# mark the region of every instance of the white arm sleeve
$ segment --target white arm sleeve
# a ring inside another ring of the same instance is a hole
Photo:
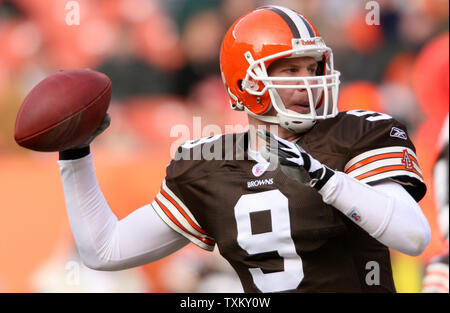
[[[343,173],[336,171],[335,173],[320,191],[324,201],[339,210],[381,243],[388,247],[412,256],[416,256],[422,253],[428,244],[431,234],[429,225],[419,205],[399,183],[387,180],[373,186],[365,184]]]
[[[74,160],[62,160],[58,161],[63,184],[67,211],[75,241],[82,260],[88,267],[99,270],[120,270],[145,264],[158,260],[180,249],[189,243],[187,239],[170,228],[157,214],[150,205],[143,206],[130,214],[125,218],[119,221],[110,209],[99,187],[96,176],[91,153],[88,156]]]

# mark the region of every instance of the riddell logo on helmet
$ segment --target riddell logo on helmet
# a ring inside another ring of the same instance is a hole
[[[314,45],[316,44],[316,40],[315,39],[311,40],[304,40],[302,39],[301,41],[302,45]]]

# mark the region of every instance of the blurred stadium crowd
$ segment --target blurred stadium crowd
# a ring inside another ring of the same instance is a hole
[[[219,63],[220,43],[226,30],[237,17],[263,4],[280,4],[296,9],[312,21],[333,51],[336,68],[342,73],[339,104],[340,110],[363,109],[388,113],[406,124],[415,144],[428,187],[428,194],[420,203],[432,226],[432,241],[422,257],[412,258],[394,253],[392,257],[397,288],[400,292],[420,292],[424,267],[432,257],[449,249],[437,228],[435,199],[433,194],[432,167],[438,152],[436,146],[443,121],[448,114],[448,53],[449,5],[448,0],[377,0],[380,8],[380,25],[367,25],[365,1],[353,0],[283,0],[277,1],[243,0],[79,0],[80,25],[68,25],[66,19],[69,11],[65,0],[2,0],[0,4],[0,188],[3,200],[0,224],[0,292],[124,291],[177,292],[204,291],[240,291],[239,287],[227,264],[191,245],[169,258],[132,270],[115,273],[102,273],[89,270],[80,265],[68,225],[55,154],[45,154],[26,151],[15,144],[13,134],[15,117],[23,99],[35,84],[48,75],[62,69],[91,68],[107,74],[113,82],[113,97],[110,110],[113,125],[93,146],[99,180],[106,197],[119,218],[153,199],[164,176],[165,166],[170,159],[169,151],[178,134],[171,132],[173,125],[187,125],[192,131],[190,139],[197,139],[193,127],[193,116],[201,116],[202,125],[246,125],[246,115],[231,111],[220,76]]]

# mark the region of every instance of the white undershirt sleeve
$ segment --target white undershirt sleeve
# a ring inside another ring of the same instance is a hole
[[[333,206],[344,214],[373,237],[386,246],[406,254],[414,256],[421,254],[429,243],[431,233],[429,225],[418,204],[400,184],[389,180],[384,181],[372,186],[363,183],[343,173],[336,171],[335,173],[319,192],[322,196],[325,203]]]
[[[97,181],[91,153],[88,156],[74,160],[62,160],[58,161],[63,184],[67,211],[75,241],[82,260],[88,267],[99,270],[120,270],[145,264],[158,260],[180,249],[189,243],[187,239],[173,230],[159,217],[150,204],[136,210],[123,219],[119,221],[111,210],[100,189]]]

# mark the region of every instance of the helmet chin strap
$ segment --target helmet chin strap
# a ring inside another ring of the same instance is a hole
[[[304,118],[298,117],[292,117],[288,115],[300,115],[300,113],[287,109],[286,108],[281,98],[278,93],[275,89],[270,88],[268,91],[271,99],[271,104],[277,112],[277,116],[278,124],[282,127],[292,132],[297,133],[301,133],[306,131],[310,129],[316,122],[316,121]]]
[[[279,113],[275,116],[270,116],[258,115],[253,113],[246,108],[245,107],[245,111],[251,116],[266,123],[277,124],[282,127],[292,132],[297,133],[302,133],[310,129],[317,121],[311,120],[306,120],[300,121],[296,119],[291,118]],[[298,113],[290,110],[286,110],[290,113]]]
[[[310,129],[316,122],[317,121],[311,120],[307,120],[299,121],[298,119],[294,119],[286,116],[283,114],[278,113],[277,116],[279,125],[284,128],[295,133],[302,133]],[[297,113],[295,112],[287,109],[288,113]]]
[[[266,123],[277,124],[282,127],[292,132],[297,133],[301,133],[306,131],[310,129],[317,121],[307,119],[295,118],[288,116],[287,114],[297,115],[301,113],[286,109],[277,91],[269,89],[271,100],[271,106],[275,108],[277,112],[277,116],[259,115],[253,113],[245,107],[245,111],[251,116]],[[277,101],[275,105],[273,105],[274,101]],[[288,114],[283,113],[281,109]]]

